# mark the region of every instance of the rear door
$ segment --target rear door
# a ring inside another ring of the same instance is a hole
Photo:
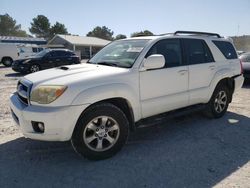
[[[216,65],[214,59],[210,50],[205,41],[201,39],[183,39],[183,42],[185,50],[185,59],[188,65],[189,69],[189,84],[188,88],[189,92],[189,103],[190,105],[198,103],[203,102],[207,97],[209,86],[214,76],[216,69]]]

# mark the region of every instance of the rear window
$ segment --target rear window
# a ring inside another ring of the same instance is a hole
[[[237,54],[233,46],[230,42],[222,41],[213,41],[213,42],[222,53],[225,57],[227,59],[237,59]]]

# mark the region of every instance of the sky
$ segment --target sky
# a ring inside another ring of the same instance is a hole
[[[45,15],[49,20],[52,25],[57,21],[65,25],[69,33],[84,36],[96,26],[106,26],[114,32],[114,35],[123,34],[130,36],[131,33],[143,30],[149,30],[155,34],[159,34],[173,32],[177,30],[185,30],[215,32],[225,36],[229,36],[250,35],[250,0],[162,0],[76,0],[4,0],[0,0],[0,14],[8,13],[11,16],[20,24],[24,30],[29,31],[30,23],[34,17],[40,14]]]

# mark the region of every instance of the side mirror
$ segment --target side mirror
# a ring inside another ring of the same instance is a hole
[[[151,69],[157,69],[161,68],[165,66],[165,59],[163,55],[159,54],[155,54],[153,55],[152,55],[148,57],[147,58],[144,62],[144,65],[143,66],[146,70]]]

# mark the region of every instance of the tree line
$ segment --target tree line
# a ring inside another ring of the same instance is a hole
[[[40,37],[45,38],[47,41],[57,34],[69,34],[65,25],[59,22],[57,22],[53,25],[52,25],[47,17],[43,15],[39,15],[36,17],[32,19],[31,26],[28,31],[33,35],[26,34],[28,33],[26,31],[21,29],[21,25],[17,24],[16,20],[12,18],[9,14],[2,14],[4,15],[0,15],[0,36],[7,36],[28,37],[33,37],[32,35],[40,38]],[[127,38],[127,36],[123,34],[119,34],[115,36],[114,37],[114,33],[112,30],[105,26],[96,26],[93,30],[88,32],[86,36],[102,38],[102,39],[111,40],[115,40]],[[142,31],[131,33],[131,37],[144,36],[149,36],[154,35],[151,31],[147,30]]]

